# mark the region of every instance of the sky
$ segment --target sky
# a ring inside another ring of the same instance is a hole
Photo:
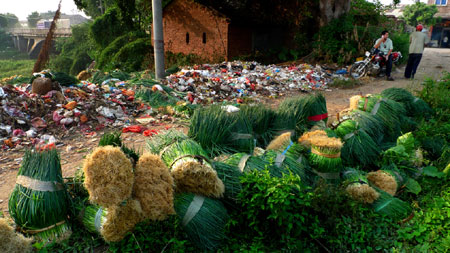
[[[28,15],[35,11],[39,12],[56,11],[58,7],[59,0],[0,0],[0,13],[12,13],[16,15],[20,20],[26,20]],[[61,12],[67,14],[71,15],[78,14],[85,16],[84,13],[78,10],[73,0],[62,0],[61,5]]]

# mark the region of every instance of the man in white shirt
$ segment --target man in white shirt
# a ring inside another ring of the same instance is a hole
[[[392,40],[388,38],[390,36],[389,35],[388,31],[383,31],[381,34],[381,38],[378,39],[375,44],[374,47],[375,48],[382,52],[384,57],[385,57],[386,63],[386,79],[389,81],[393,81],[395,80],[391,77],[392,63],[392,55],[393,45]]]
[[[428,36],[424,33],[422,32],[423,26],[420,24],[416,26],[416,31],[414,32],[410,35],[410,39],[409,56],[407,65],[405,69],[404,77],[408,79],[412,77],[413,79],[423,54],[425,44],[428,42]]]

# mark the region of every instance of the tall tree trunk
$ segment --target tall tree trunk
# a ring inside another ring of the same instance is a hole
[[[338,18],[343,14],[346,13],[350,10],[350,6],[351,0],[319,0],[320,6],[321,17],[320,18],[320,25],[321,27],[327,24],[332,20]]]

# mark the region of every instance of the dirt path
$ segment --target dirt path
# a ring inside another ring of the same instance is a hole
[[[348,107],[350,97],[360,94],[372,94],[379,93],[383,90],[392,87],[401,87],[412,91],[420,89],[421,83],[426,77],[430,77],[434,79],[439,79],[444,71],[450,72],[450,49],[435,49],[427,48],[420,64],[415,80],[407,80],[403,78],[404,67],[397,69],[393,74],[395,81],[387,81],[384,79],[378,79],[366,80],[363,86],[352,89],[335,89],[323,92],[327,101],[328,112],[330,116],[330,120],[334,120],[337,113]],[[84,157],[98,144],[100,133],[96,137],[74,136],[68,136],[58,148],[61,154],[61,162],[64,177],[69,177],[73,175],[77,168],[81,167]],[[0,153],[0,183],[0,211],[8,215],[8,209],[7,204],[9,195],[15,184],[16,175],[22,159],[23,150],[14,150]],[[125,143],[137,148],[142,148],[145,142],[145,138],[142,134],[124,133],[123,138]],[[147,126],[153,129],[160,129],[164,126]],[[181,128],[184,126],[176,125],[174,127]]]

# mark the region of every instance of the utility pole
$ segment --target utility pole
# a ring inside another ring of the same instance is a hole
[[[165,77],[164,60],[164,43],[163,34],[162,11],[162,0],[152,0],[152,7],[153,21],[152,28],[153,26],[154,43],[154,47],[155,69],[156,79],[161,79]]]

